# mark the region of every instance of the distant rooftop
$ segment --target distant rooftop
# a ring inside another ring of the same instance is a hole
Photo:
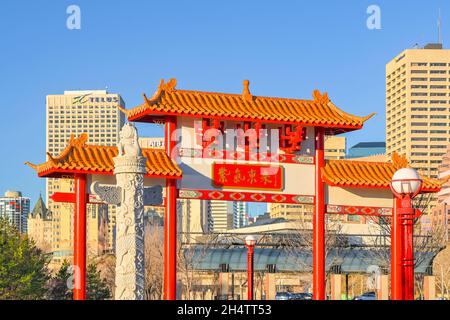
[[[287,220],[283,218],[270,218],[266,219],[258,219],[253,223],[240,228],[254,227],[257,226],[269,225],[278,223],[287,222]]]
[[[64,91],[64,95],[79,95],[94,94],[105,95],[109,93],[105,90],[67,90],[69,91]]]
[[[372,154],[367,156],[357,157],[351,158],[351,160],[355,161],[359,161],[376,162],[388,162],[390,158],[386,156],[386,154],[382,153],[384,154]]]
[[[426,45],[425,45],[423,49],[435,49],[439,50],[444,48],[443,47],[442,43],[430,43]]]
[[[51,215],[51,211],[49,211],[44,202],[41,195],[40,195],[38,200],[35,205],[33,209],[29,214],[32,218],[36,218],[37,215],[39,215],[43,220],[50,221],[52,217]]]
[[[361,142],[351,147],[352,148],[384,148],[386,147],[386,143],[384,142]]]
[[[9,190],[5,192],[4,197],[9,198],[17,198],[22,197],[22,193],[19,191],[13,191]]]

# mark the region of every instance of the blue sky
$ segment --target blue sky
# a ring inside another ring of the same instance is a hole
[[[359,115],[377,112],[377,116],[368,122],[363,130],[348,135],[348,147],[360,141],[376,141],[385,139],[384,88],[385,64],[404,49],[437,41],[437,10],[442,9],[444,46],[450,39],[450,4],[449,0],[409,1],[366,1],[362,0],[332,1],[204,1],[200,0],[172,1],[89,1],[85,0],[57,1],[44,0],[38,1],[2,0],[0,6],[0,80],[2,120],[0,130],[2,155],[0,159],[0,194],[9,189],[21,190],[35,202],[40,191],[45,192],[45,185],[24,162],[42,162],[45,158],[45,96],[73,89],[104,89],[121,94],[130,108],[142,102],[141,92],[152,94],[161,78],[177,77],[179,88],[241,93],[243,79],[251,79],[250,91],[256,95],[309,98],[315,88],[328,92],[331,99],[345,111]],[[66,29],[66,7],[76,3],[81,9],[81,30]],[[381,10],[381,30],[369,30],[366,26],[367,6],[377,4]],[[140,133],[145,135],[160,134],[153,129],[140,126]],[[253,205],[254,212],[263,212],[266,205]]]

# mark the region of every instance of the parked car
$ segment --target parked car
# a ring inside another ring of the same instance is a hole
[[[289,300],[312,300],[312,294],[308,293],[292,293],[291,296]]]
[[[291,293],[287,292],[277,292],[275,298],[275,300],[290,300],[292,295]]]
[[[374,292],[366,292],[361,295],[354,298],[353,300],[377,300],[376,293]]]

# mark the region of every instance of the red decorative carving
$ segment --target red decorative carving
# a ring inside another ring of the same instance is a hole
[[[295,126],[295,129],[293,129],[292,125],[286,125],[282,128],[279,128],[280,132],[280,149],[286,153],[289,154],[300,151],[301,149],[301,142],[305,139],[306,135],[306,128],[300,125]],[[284,128],[284,133],[283,131]]]
[[[196,120],[194,127],[194,131],[196,139],[196,144],[201,145],[204,151],[213,150],[217,147],[222,150],[223,146],[218,146],[222,141],[216,138],[220,135],[223,135],[225,129],[224,121],[220,121],[217,119],[202,119],[202,126],[200,129]]]

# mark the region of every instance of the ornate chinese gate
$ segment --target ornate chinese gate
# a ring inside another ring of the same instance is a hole
[[[254,96],[250,93],[248,81],[244,81],[243,94],[229,94],[182,90],[176,90],[176,80],[172,79],[167,83],[161,82],[155,94],[149,100],[144,94],[144,104],[128,110],[121,108],[131,122],[165,123],[165,150],[143,149],[143,156],[147,158],[145,184],[165,186],[164,263],[164,298],[171,300],[176,298],[176,202],[177,198],[212,200],[293,203],[314,205],[313,224],[313,281],[314,299],[325,300],[325,213],[363,214],[372,215],[392,213],[393,194],[389,191],[390,179],[398,166],[407,164],[394,157],[392,162],[369,163],[345,160],[324,161],[324,137],[360,129],[371,116],[361,117],[348,114],[336,107],[326,95],[314,90],[313,100],[302,100]],[[85,270],[85,208],[87,200],[87,184],[97,181],[111,183],[113,168],[111,158],[117,155],[117,148],[86,145],[86,136],[77,140],[72,139],[67,149],[57,158],[52,158],[44,164],[33,166],[41,177],[60,177],[64,174],[72,174],[76,182],[75,194],[62,197],[64,201],[76,201],[74,262],[81,270]],[[441,181],[425,179],[424,192],[434,192],[440,189]],[[75,294],[78,299],[84,299],[83,287]]]

